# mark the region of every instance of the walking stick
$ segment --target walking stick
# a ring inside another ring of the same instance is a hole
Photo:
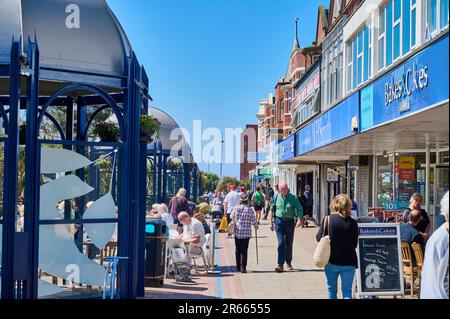
[[[256,248],[256,257],[257,265],[259,265],[259,261],[258,248],[258,241],[257,230],[255,227],[255,232]]]

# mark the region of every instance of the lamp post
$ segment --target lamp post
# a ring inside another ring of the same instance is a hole
[[[220,179],[222,179],[223,175],[223,145],[224,143],[223,136],[222,134],[221,141],[221,156],[220,171]]]

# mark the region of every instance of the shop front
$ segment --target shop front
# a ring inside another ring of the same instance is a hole
[[[402,211],[408,207],[411,195],[417,192],[423,195],[423,207],[429,214],[433,221],[433,226],[436,227],[438,223],[437,217],[440,212],[439,202],[449,187],[448,180],[449,154],[448,141],[449,125],[448,118],[449,84],[448,37],[447,33],[407,60],[392,71],[387,73],[366,87],[361,92],[361,141],[365,140],[372,149],[374,168],[373,172],[372,203],[373,207],[382,207],[386,210]],[[374,141],[376,133],[378,140]]]
[[[359,94],[358,92],[316,118],[298,131],[295,135],[295,157],[285,160],[284,164],[291,164],[295,166],[295,180],[297,191],[304,190],[307,184],[311,187],[314,200],[313,217],[317,222],[321,221],[323,217],[329,214],[328,208],[332,198],[339,193],[347,193],[351,187],[356,182],[352,181],[352,170],[349,163],[350,159],[346,152],[337,152],[333,150],[332,146],[339,141],[344,140],[356,134],[359,115]],[[329,149],[324,153],[319,152],[325,148]]]

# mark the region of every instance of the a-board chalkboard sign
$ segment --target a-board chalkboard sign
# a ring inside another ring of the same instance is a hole
[[[401,252],[400,229],[399,224],[394,224],[359,224],[359,236],[357,252],[358,252],[358,291],[361,296],[404,295],[404,290],[401,257]]]

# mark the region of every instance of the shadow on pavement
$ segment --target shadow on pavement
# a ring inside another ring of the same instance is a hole
[[[165,284],[159,288],[168,289],[174,289],[184,291],[206,291],[209,289],[205,287],[193,286],[187,286],[175,284]],[[161,292],[153,292],[158,294]]]

